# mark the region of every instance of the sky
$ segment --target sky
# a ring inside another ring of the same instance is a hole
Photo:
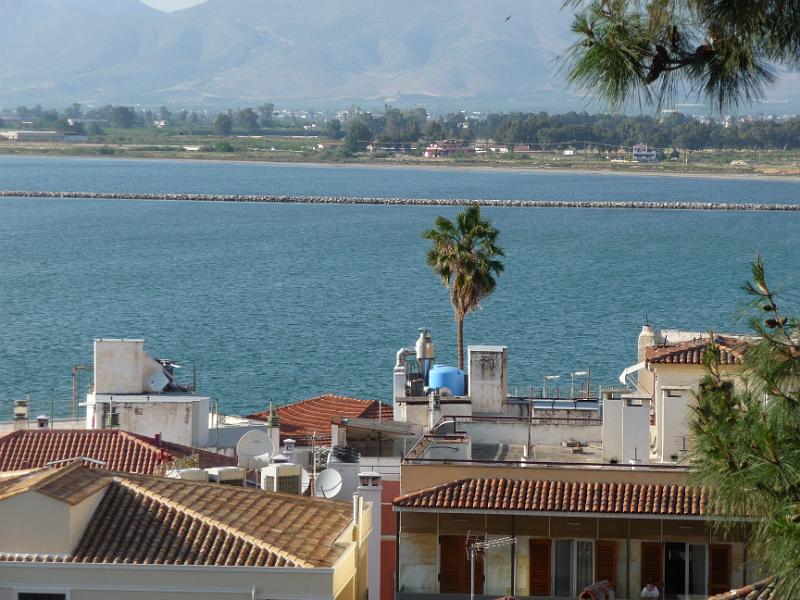
[[[163,11],[173,11],[178,10],[203,3],[206,0],[141,0],[143,3]]]

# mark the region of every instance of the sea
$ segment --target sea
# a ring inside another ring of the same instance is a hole
[[[0,197],[0,421],[11,417],[13,401],[30,395],[33,414],[71,414],[73,366],[92,362],[92,340],[99,337],[142,338],[151,356],[174,359],[185,382],[196,372],[199,392],[218,400],[221,412],[243,414],[327,392],[390,401],[396,350],[414,342],[421,326],[432,330],[439,364],[456,363],[455,324],[448,292],[425,263],[429,243],[421,236],[439,214],[452,219],[458,207],[362,205],[321,205],[70,199],[27,199]],[[800,213],[502,208],[483,209],[500,231],[506,266],[494,293],[465,322],[465,343],[507,345],[511,388],[541,386],[545,376],[560,375],[560,383],[569,388],[575,372],[591,371],[591,387],[615,384],[622,369],[636,362],[636,338],[643,324],[701,331],[747,331],[742,287],[756,254],[763,255],[769,277],[793,312],[800,312]],[[111,192],[375,196],[417,198],[692,201],[778,203],[800,203],[800,179],[653,176],[565,171],[395,167],[0,156],[0,189]],[[91,371],[81,373],[78,399],[85,398]]]

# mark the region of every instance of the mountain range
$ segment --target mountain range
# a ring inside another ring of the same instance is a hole
[[[583,95],[567,88],[559,71],[559,57],[571,42],[568,11],[561,11],[562,0],[303,0],[209,0],[201,5],[169,13],[150,8],[137,0],[0,0],[0,105],[11,106],[25,102],[59,106],[76,101],[87,105],[111,103],[213,108],[273,101],[279,104],[320,108],[356,103],[410,105],[418,102],[443,105],[450,103],[499,110],[527,109],[580,110],[588,105]]]

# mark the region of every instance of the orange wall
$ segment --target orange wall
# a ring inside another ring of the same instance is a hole
[[[396,519],[397,515],[392,509],[392,502],[400,493],[400,482],[382,480],[382,518],[381,527],[382,531],[381,552],[381,589],[380,596],[381,600],[394,600],[394,585],[396,558]]]

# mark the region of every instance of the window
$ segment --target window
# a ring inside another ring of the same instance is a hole
[[[594,582],[594,545],[592,541],[580,540],[556,540],[553,545],[554,549],[553,554],[553,592],[556,597],[563,597],[570,598],[575,597],[587,586]]]
[[[67,592],[56,592],[34,591],[27,592],[17,592],[16,596],[16,600],[69,600]]]

